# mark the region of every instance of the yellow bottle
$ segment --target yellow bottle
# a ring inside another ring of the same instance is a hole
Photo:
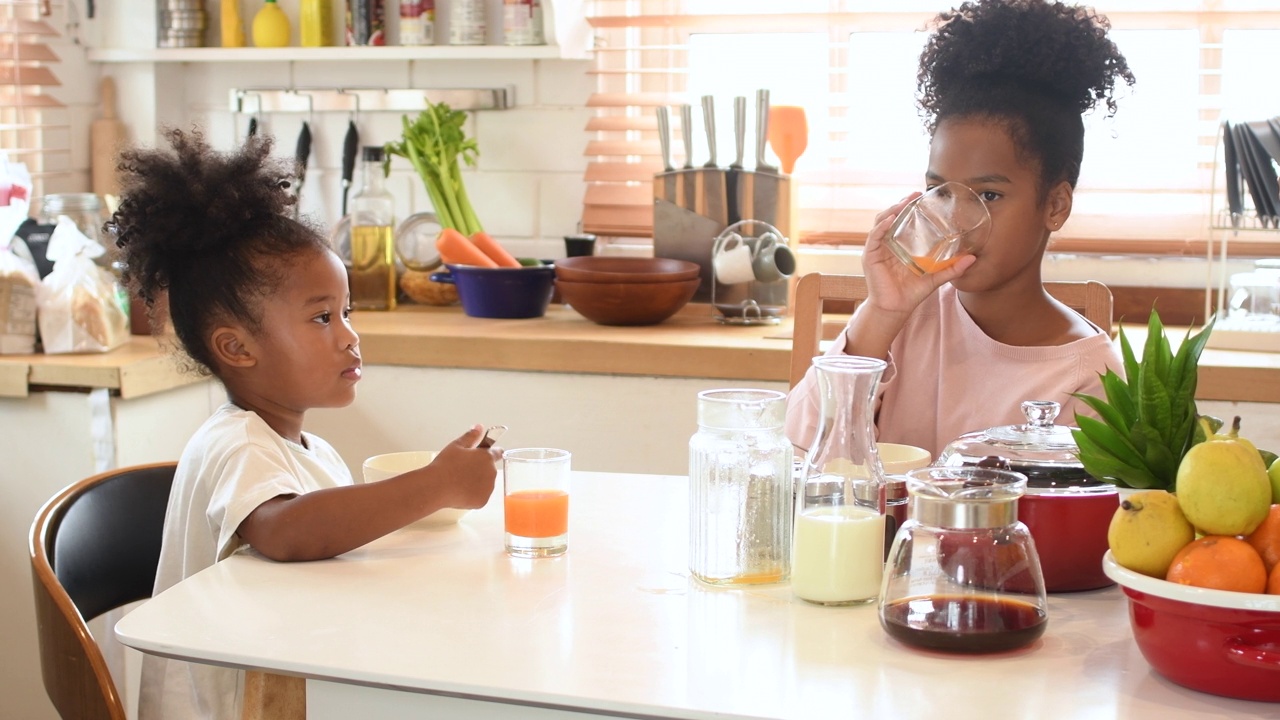
[[[324,47],[333,45],[332,28],[332,0],[301,0],[300,13],[301,45],[305,47]]]
[[[239,5],[239,0],[221,0],[221,46],[228,48],[245,46],[245,35]]]
[[[265,4],[254,16],[252,27],[253,42],[256,47],[285,47],[289,45],[290,37],[290,25],[287,17],[274,0],[266,0]]]

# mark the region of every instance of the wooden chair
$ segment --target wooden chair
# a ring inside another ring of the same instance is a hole
[[[120,606],[151,597],[159,558],[165,513],[176,464],[162,463],[118,469],[77,482],[50,499],[38,513],[31,529],[30,550],[42,677],[47,693],[62,718],[82,720],[126,720],[122,701],[99,648],[85,623]]]
[[[824,339],[834,338],[845,327],[845,322],[823,324],[823,306],[829,300],[851,302],[855,305],[867,298],[867,285],[864,276],[809,273],[798,281],[795,293],[793,343],[790,359],[789,383],[793,388],[804,376],[815,356],[820,354],[819,343]],[[1113,335],[1112,294],[1104,284],[1094,281],[1044,282],[1045,288],[1054,298],[1078,312],[1109,335]]]

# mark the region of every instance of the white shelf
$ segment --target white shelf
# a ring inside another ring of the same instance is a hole
[[[441,46],[342,47],[232,48],[212,47],[188,48],[90,49],[87,56],[91,62],[108,63],[143,62],[147,63],[226,62],[284,62],[440,60],[520,60],[561,59],[563,49],[555,45],[523,46],[487,45],[483,46]]]

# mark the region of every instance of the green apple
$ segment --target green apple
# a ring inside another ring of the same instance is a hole
[[[1271,487],[1272,499],[1272,503],[1280,503],[1280,457],[1272,462],[1268,470],[1268,475]]]

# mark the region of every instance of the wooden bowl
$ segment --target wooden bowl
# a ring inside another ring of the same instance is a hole
[[[687,304],[702,282],[696,278],[674,282],[634,283],[576,282],[557,279],[556,285],[564,302],[589,320],[604,325],[634,326],[658,324],[669,318]]]
[[[575,282],[608,283],[659,283],[683,281],[699,278],[700,268],[696,263],[670,258],[613,257],[608,256],[581,256],[555,260],[555,271],[558,279]]]

